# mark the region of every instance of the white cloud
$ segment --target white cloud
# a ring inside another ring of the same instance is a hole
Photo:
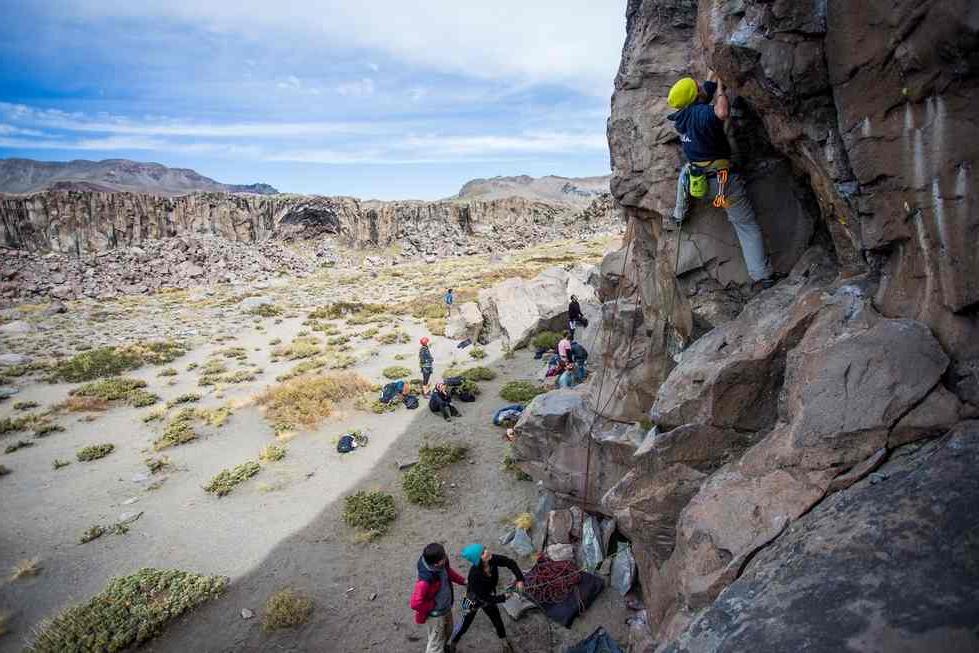
[[[565,85],[593,95],[609,95],[624,39],[626,0],[497,0],[493,3],[440,0],[407,3],[402,0],[373,0],[368,4],[339,0],[240,0],[234,3],[191,0],[143,0],[137,3],[120,0],[66,0],[57,6],[59,13],[101,18],[121,17],[179,21],[221,33],[285,35],[297,49],[314,50],[325,45],[375,50],[412,65],[484,79],[508,79]]]
[[[370,78],[362,78],[362,79],[342,83],[336,86],[336,92],[342,96],[347,97],[354,97],[359,98],[368,97],[374,94],[375,88],[374,81]]]

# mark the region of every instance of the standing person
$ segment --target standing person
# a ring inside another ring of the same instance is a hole
[[[451,317],[453,304],[454,304],[454,293],[452,288],[448,288],[446,293],[444,297],[444,301],[447,309],[447,317]]]
[[[498,606],[506,600],[505,595],[496,594],[499,577],[499,567],[507,567],[516,579],[516,589],[521,592],[524,588],[524,577],[519,567],[515,561],[505,556],[492,554],[483,544],[470,544],[463,549],[461,556],[471,563],[467,581],[467,598],[463,620],[459,627],[453,634],[447,649],[448,653],[455,653],[456,645],[469,628],[481,608],[492,623],[499,639],[504,653],[512,653],[513,649],[508,639]]]
[[[415,623],[420,624],[428,623],[428,637],[426,653],[444,653],[453,629],[453,620],[452,609],[454,601],[454,594],[452,584],[465,585],[466,581],[451,568],[443,546],[437,543],[432,543],[426,546],[417,564],[418,579],[410,600],[410,608],[415,611]]]
[[[429,384],[430,378],[433,372],[433,368],[434,360],[429,348],[430,339],[427,337],[421,337],[420,342],[419,359],[420,369],[422,376],[422,394],[425,398],[429,396]]]
[[[569,326],[569,330],[572,341],[574,338],[575,330],[579,324],[587,327],[587,322],[584,318],[581,310],[579,302],[576,296],[572,295],[569,302],[568,312]]]
[[[586,363],[588,356],[587,350],[578,341],[572,341],[570,351],[572,360],[575,364],[576,380],[579,383],[583,382],[587,373],[586,368]]]
[[[449,422],[450,416],[461,417],[460,413],[451,402],[451,395],[448,389],[444,383],[438,383],[431,395],[429,402],[429,407],[432,413],[441,413],[445,420]]]
[[[571,360],[570,354],[571,346],[571,335],[569,332],[565,332],[562,339],[558,342],[558,354],[561,360],[567,362]]]
[[[673,218],[674,226],[681,224],[687,212],[688,198],[708,197],[716,208],[724,208],[738,238],[749,277],[764,289],[775,284],[772,267],[766,252],[762,234],[740,174],[732,169],[730,158],[732,153],[724,129],[730,110],[723,83],[710,71],[708,80],[699,85],[693,78],[687,77],[676,82],[668,93],[668,105],[677,111],[669,116],[679,134],[684,154],[688,162],[682,169],[678,181],[676,203]]]

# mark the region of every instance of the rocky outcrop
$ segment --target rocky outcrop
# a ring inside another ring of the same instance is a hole
[[[937,567],[979,522],[962,507],[979,498],[979,487],[969,482],[945,494],[975,455],[979,433],[973,424],[911,456],[909,452],[979,413],[979,340],[977,218],[970,198],[976,175],[976,128],[966,104],[977,95],[978,13],[966,2],[886,3],[630,0],[626,40],[609,122],[613,191],[628,219],[623,248],[604,259],[599,287],[600,320],[589,385],[574,391],[580,398],[565,416],[543,395],[518,427],[520,467],[575,502],[582,497],[567,488],[608,488],[594,509],[615,517],[620,531],[632,540],[654,649],[683,651],[786,650],[932,650],[935,642],[967,650],[976,645],[971,609],[941,611],[979,593],[979,579],[965,562],[946,574]],[[717,212],[701,206],[688,218],[680,242],[660,225],[673,206],[680,151],[664,105],[668,87],[683,74],[703,75],[710,66],[727,82],[733,105],[732,138],[775,266],[789,277],[762,293],[747,288],[730,229]],[[926,609],[909,612],[879,561],[891,558]],[[624,472],[612,485],[589,478],[588,468]],[[882,493],[890,474],[903,475],[890,504]],[[635,434],[612,445],[596,435],[617,430]],[[904,528],[914,535],[889,549]]]

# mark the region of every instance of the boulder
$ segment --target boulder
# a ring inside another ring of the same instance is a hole
[[[474,302],[467,302],[457,305],[458,310],[453,312],[452,316],[447,319],[444,333],[447,338],[459,340],[468,338],[475,341],[479,338],[483,323],[483,317],[479,310],[478,305]]]
[[[595,292],[586,282],[590,275],[589,267],[581,267],[573,274],[561,268],[549,268],[533,279],[527,280],[516,278],[506,280],[490,288],[479,290],[478,307],[484,318],[484,341],[503,336],[514,349],[525,346],[533,335],[542,330],[564,330],[567,326],[567,308],[571,294],[576,294],[583,305],[594,300]]]
[[[2,353],[0,356],[0,367],[7,366],[19,366],[28,364],[31,360],[28,356],[22,354],[12,353]]]
[[[0,324],[0,334],[8,334],[13,335],[31,333],[35,331],[35,329],[33,325],[26,321],[20,320],[16,320],[4,324]]]
[[[973,626],[979,622],[979,606],[973,598],[979,593],[979,574],[968,552],[974,549],[974,534],[979,527],[979,514],[974,508],[979,498],[979,478],[974,472],[979,462],[979,421],[960,423],[948,435],[921,448],[917,444],[897,449],[880,471],[887,481],[874,483],[868,478],[825,499],[749,562],[742,575],[693,621],[675,643],[664,648],[669,653],[720,653],[746,651],[765,653],[805,650],[819,653],[849,650],[925,652],[978,650],[979,636]]]
[[[239,306],[243,311],[248,312],[255,310],[264,305],[270,305],[274,304],[273,300],[269,297],[259,295],[261,296],[252,296],[243,298],[239,303]]]

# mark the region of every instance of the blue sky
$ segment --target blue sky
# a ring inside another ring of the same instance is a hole
[[[605,127],[614,76],[625,35],[625,0],[430,0],[417,2],[390,0],[210,0],[0,0],[5,26],[0,46],[0,156],[50,160],[128,158],[191,168],[226,183],[268,182],[285,191],[352,195],[367,198],[434,198],[452,195],[469,178],[514,174],[583,176],[609,173]]]

